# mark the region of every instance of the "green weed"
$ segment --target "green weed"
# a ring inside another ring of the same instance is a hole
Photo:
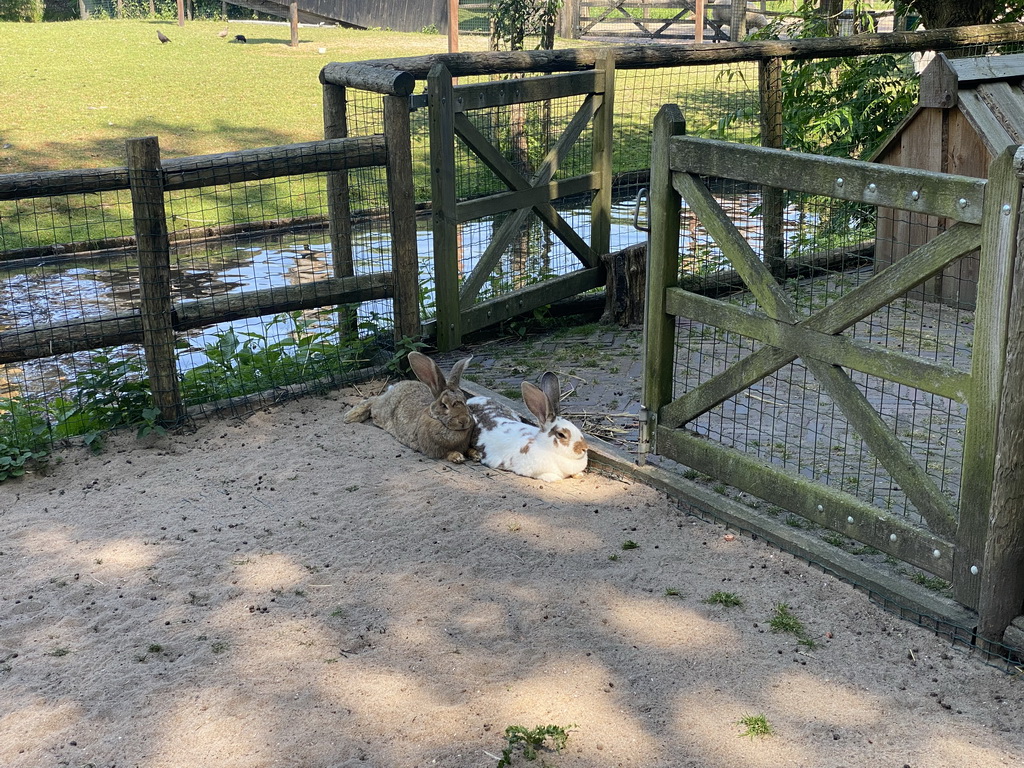
[[[545,743],[550,739],[550,749],[560,752],[566,745],[568,737],[568,731],[576,725],[565,727],[554,725],[539,726],[529,729],[519,725],[514,725],[506,728],[504,735],[507,741],[507,746],[503,749],[501,758],[497,764],[497,768],[511,765],[513,754],[516,750],[520,750],[524,758],[531,761],[537,758],[539,749],[545,748]]]
[[[702,601],[707,604],[715,604],[727,607],[738,607],[743,605],[742,599],[734,593],[722,591],[716,591]]]
[[[774,734],[774,730],[764,714],[748,715],[741,718],[737,724],[743,726],[744,730],[739,736],[752,738],[759,737],[766,737]]]

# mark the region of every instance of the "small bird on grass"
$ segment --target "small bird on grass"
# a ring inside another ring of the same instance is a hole
[[[234,41],[240,43],[246,43],[247,41],[245,36],[241,34],[239,34],[234,37]]]
[[[158,30],[157,35],[159,41],[162,44],[170,42],[170,38],[167,37],[163,32]]]
[[[225,29],[217,33],[220,38],[224,38],[228,36],[228,31],[229,30]]]

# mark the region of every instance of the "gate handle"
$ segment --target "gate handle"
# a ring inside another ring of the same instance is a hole
[[[634,204],[633,225],[636,230],[649,233],[650,229],[649,223],[650,219],[649,200],[648,192],[647,188],[641,188],[638,192]],[[640,224],[640,218],[641,206],[647,204],[647,224],[643,225]]]

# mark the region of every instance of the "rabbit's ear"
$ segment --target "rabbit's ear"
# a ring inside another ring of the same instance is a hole
[[[541,381],[541,388],[549,400],[553,416],[557,417],[560,412],[560,403],[561,393],[559,381],[555,373],[548,371],[543,374]]]
[[[457,361],[453,366],[447,381],[447,388],[451,390],[458,390],[461,377],[468,363],[472,360],[472,355]]]
[[[551,403],[549,396],[539,388],[527,381],[521,382],[521,390],[523,398],[530,412],[535,416],[540,427],[553,421],[556,415]]]
[[[429,357],[413,350],[408,356],[410,366],[417,379],[428,386],[436,397],[445,389],[445,377],[439,366]]]

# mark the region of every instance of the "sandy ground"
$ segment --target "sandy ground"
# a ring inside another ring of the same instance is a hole
[[[33,475],[0,487],[0,764],[8,768],[51,766],[304,766],[496,766],[508,725],[569,727],[567,749],[521,765],[570,767],[905,766],[916,768],[1020,766],[1024,760],[1024,682],[877,608],[862,594],[778,551],[688,516],[664,496],[644,486],[592,473],[550,485],[473,465],[456,466],[423,459],[369,424],[343,424],[342,412],[356,397],[347,391],[284,404],[243,421],[210,421],[191,434],[142,441],[119,435],[100,456],[69,450],[49,475]],[[767,626],[778,602],[804,622],[813,649]],[[764,714],[775,735],[745,738],[740,718]],[[735,593],[744,604],[728,608],[703,601],[716,590]]]

